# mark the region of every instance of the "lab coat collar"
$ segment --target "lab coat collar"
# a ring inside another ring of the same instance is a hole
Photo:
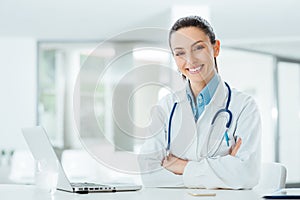
[[[215,93],[212,98],[209,104],[209,105],[213,103],[215,106],[220,107],[224,107],[224,106],[226,103],[228,92],[226,87],[225,83],[220,76],[221,75],[218,75],[219,81],[219,83]]]

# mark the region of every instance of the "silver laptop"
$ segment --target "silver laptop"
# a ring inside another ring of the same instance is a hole
[[[105,185],[107,184],[88,183],[84,182],[80,183],[70,183],[65,173],[61,164],[58,159],[56,154],[51,144],[46,132],[43,127],[37,126],[38,127],[26,128],[22,128],[23,135],[35,160],[46,159],[48,163],[53,162],[59,163],[58,170],[58,176],[57,189],[59,190],[78,193],[101,192],[106,192],[129,191],[134,191],[139,190],[143,187],[141,185],[123,184],[113,184]]]

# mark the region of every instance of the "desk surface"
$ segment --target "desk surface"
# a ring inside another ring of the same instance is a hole
[[[143,200],[164,199],[177,200],[175,199],[185,200],[192,199],[194,200],[198,198],[204,199],[225,200],[233,200],[237,199],[250,200],[260,199],[263,193],[251,190],[198,190],[171,188],[173,189],[165,188],[143,188],[142,190],[134,192],[101,193],[77,194],[59,191],[56,191],[52,194],[46,191],[39,189],[32,185],[12,185],[4,184],[0,186],[0,192],[1,200],[20,200],[18,199],[27,200],[67,200],[65,199],[86,200],[94,199],[109,200],[119,199],[126,200]],[[205,192],[216,193],[216,196],[210,197],[197,197],[187,194],[190,192]]]

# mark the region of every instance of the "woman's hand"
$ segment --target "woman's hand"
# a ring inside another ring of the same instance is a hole
[[[183,174],[186,164],[187,166],[188,161],[177,157],[171,154],[169,156],[165,157],[163,161],[162,162],[162,166],[168,170],[174,173],[174,174],[181,175]]]

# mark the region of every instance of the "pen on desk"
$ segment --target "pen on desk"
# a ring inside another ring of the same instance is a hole
[[[216,196],[216,193],[195,193],[189,192],[188,194],[192,195],[193,196],[204,196],[202,197],[211,196]]]

